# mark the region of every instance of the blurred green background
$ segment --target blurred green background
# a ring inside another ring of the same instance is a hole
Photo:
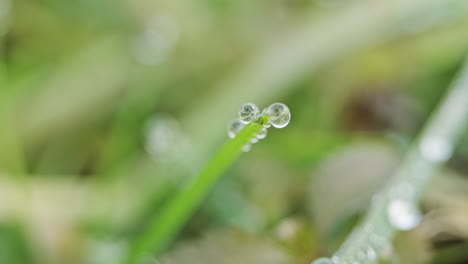
[[[292,263],[305,264],[317,257],[332,254],[365,212],[371,197],[391,176],[411,142],[442,98],[463,62],[468,50],[468,2],[464,0],[208,0],[91,0],[71,1],[49,0],[0,0],[0,264],[77,263],[102,264],[119,263],[129,245],[173,194],[197,173],[222,144],[227,141],[226,126],[244,102],[253,102],[263,108],[274,102],[284,102],[292,111],[292,120],[288,127],[281,130],[270,129],[268,136],[240,158],[223,176],[168,250],[160,257],[146,261],[153,264],[218,263]],[[398,234],[392,251],[382,263],[468,263],[468,143],[465,139],[425,195],[422,204],[426,217],[415,230]]]

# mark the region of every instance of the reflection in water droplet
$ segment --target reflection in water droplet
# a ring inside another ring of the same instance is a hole
[[[448,160],[452,154],[453,150],[452,144],[447,140],[443,138],[439,137],[429,137],[423,139],[420,144],[419,149],[423,157],[429,161],[434,162],[443,162]]]
[[[242,123],[247,124],[251,122],[257,118],[259,116],[260,112],[259,108],[254,104],[252,103],[247,103],[243,105],[242,105],[239,112],[239,118]]]
[[[268,128],[264,127],[257,133],[256,138],[258,139],[262,139],[266,137],[267,135],[267,129]]]
[[[245,125],[237,119],[236,119],[234,120],[233,120],[228,124],[227,131],[229,138],[233,138],[243,129]]]
[[[271,105],[268,108],[267,112],[270,117],[270,121],[273,126],[277,128],[282,128],[286,127],[289,123],[291,118],[291,114],[289,109],[285,104],[279,103],[275,103]]]
[[[331,264],[333,263],[330,259],[326,258],[320,258],[312,262],[312,264]]]
[[[421,219],[420,213],[414,205],[408,201],[399,199],[397,199],[390,201],[387,208],[387,212],[389,221],[396,229],[403,230],[409,230],[417,226]]]

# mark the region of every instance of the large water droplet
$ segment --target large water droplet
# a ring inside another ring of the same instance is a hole
[[[433,162],[443,162],[448,160],[452,154],[453,150],[452,144],[447,140],[443,138],[439,137],[429,137],[423,139],[420,144],[419,148],[422,156],[426,159]]]
[[[413,204],[408,201],[399,199],[397,199],[390,201],[387,208],[387,212],[389,221],[396,229],[403,230],[409,230],[417,226],[421,220],[421,216],[417,208]]]
[[[235,120],[233,120],[228,124],[227,131],[229,138],[233,138],[243,129],[245,125],[237,119]]]
[[[239,120],[245,124],[247,124],[251,122],[257,118],[259,116],[260,112],[259,108],[256,105],[252,103],[247,103],[243,105],[242,105],[240,110],[239,113]]]
[[[320,258],[312,262],[312,264],[333,264],[333,262],[328,258]]]
[[[270,117],[270,121],[273,126],[277,128],[282,128],[288,125],[290,121],[291,117],[291,114],[289,109],[285,104],[279,103],[274,103],[268,107],[267,112]]]

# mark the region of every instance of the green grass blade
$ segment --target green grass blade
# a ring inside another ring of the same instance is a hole
[[[243,130],[233,139],[226,143],[200,173],[164,207],[160,214],[154,218],[145,232],[140,235],[132,245],[127,256],[124,263],[129,264],[137,263],[142,258],[150,254],[155,254],[159,253],[170,243],[189,217],[198,206],[216,181],[222,174],[236,159],[240,154],[244,145],[248,144],[267,123],[269,118],[268,116],[261,116],[256,120],[245,126]]]
[[[389,245],[398,229],[391,223],[388,208],[392,201],[402,199],[417,207],[418,202],[425,187],[437,171],[439,167],[451,157],[454,148],[464,132],[468,124],[468,60],[458,78],[451,88],[448,94],[439,107],[433,114],[425,128],[408,153],[403,163],[392,179],[383,190],[379,192],[372,204],[366,217],[361,224],[357,226],[340,249],[335,255],[335,263],[352,263],[371,264],[378,263],[378,259]]]

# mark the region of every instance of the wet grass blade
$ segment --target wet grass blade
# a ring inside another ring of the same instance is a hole
[[[261,116],[256,120],[245,126],[243,130],[233,139],[226,143],[217,153],[201,172],[177,194],[173,198],[151,222],[145,232],[138,237],[131,246],[127,257],[124,261],[125,264],[131,264],[136,263],[146,256],[160,253],[174,238],[190,216],[198,206],[217,180],[231,165],[241,153],[243,147],[250,142],[267,123],[269,118],[268,116]]]

